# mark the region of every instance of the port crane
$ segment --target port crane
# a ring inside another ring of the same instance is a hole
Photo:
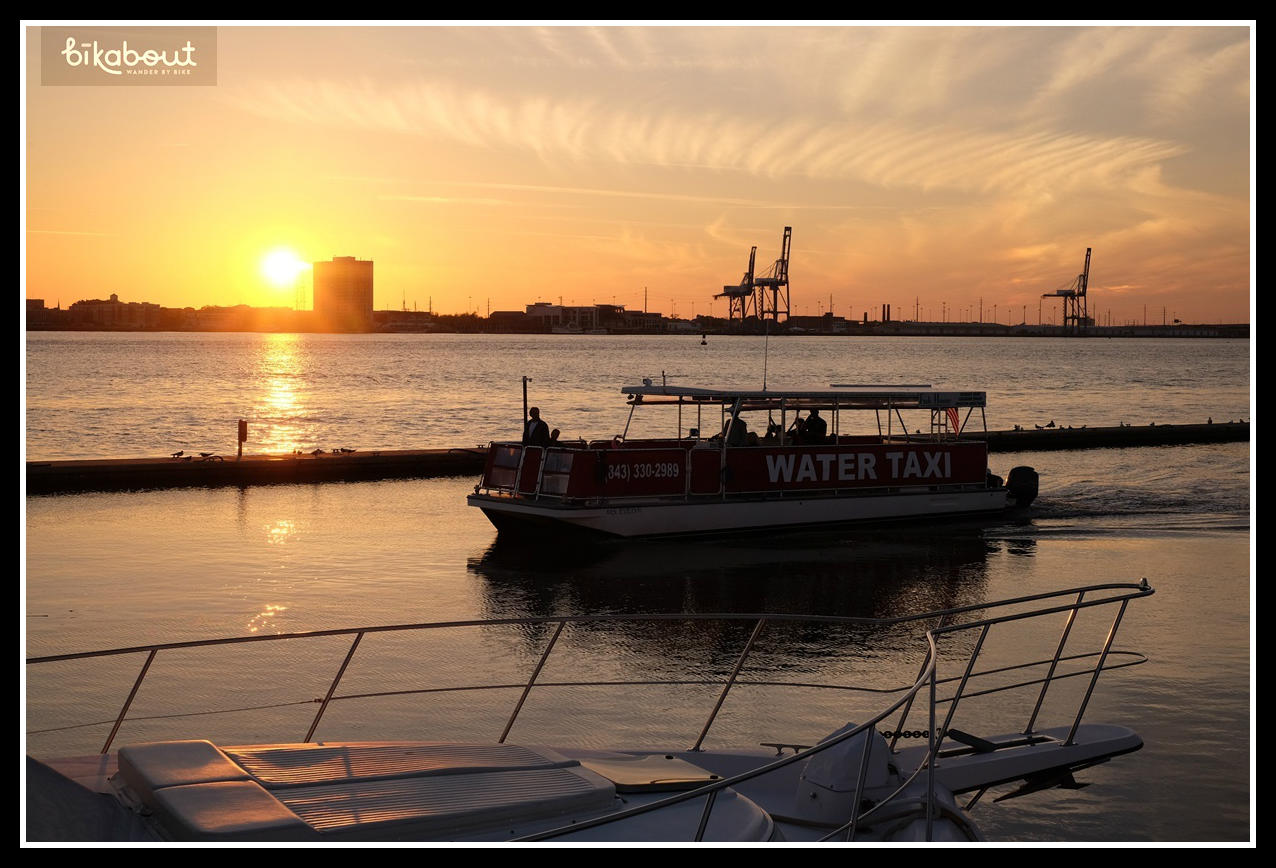
[[[1076,277],[1071,283],[1051,293],[1043,294],[1042,298],[1063,298],[1063,318],[1062,323],[1066,333],[1081,334],[1083,330],[1092,324],[1087,312],[1087,292],[1092,248],[1087,248],[1083,272]]]
[[[728,299],[728,324],[733,324],[737,319],[742,323],[751,317],[761,320],[769,319],[777,323],[790,317],[789,268],[792,228],[785,226],[782,240],[781,255],[764,274],[758,275],[755,270],[757,246],[751,248],[748,268],[739,284],[723,286],[723,291],[713,297]]]
[[[728,317],[729,323],[733,323],[738,319],[742,322],[751,316],[756,317],[758,313],[754,297],[754,273],[757,248],[755,244],[751,249],[748,268],[739,284],[735,285],[725,285],[722,292],[714,296],[714,298],[726,298],[728,302]]]

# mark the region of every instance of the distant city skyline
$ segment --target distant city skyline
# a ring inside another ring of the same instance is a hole
[[[1091,247],[1090,315],[1097,321],[1160,323],[1163,313],[1190,323],[1249,322],[1252,299],[1252,26],[1238,21],[1218,26],[714,27],[218,27],[215,87],[57,86],[41,84],[39,26],[28,26],[25,41],[25,295],[56,304],[117,294],[170,307],[231,306],[292,307],[309,288],[310,273],[285,267],[349,256],[377,262],[374,307],[455,313],[518,309],[535,300],[726,316],[720,287],[739,281],[755,244],[760,267],[778,257],[782,227],[793,225],[792,313],[859,317],[891,303],[894,317],[938,321],[995,304],[999,320],[1058,321],[1058,303],[1039,298],[1073,281]]]

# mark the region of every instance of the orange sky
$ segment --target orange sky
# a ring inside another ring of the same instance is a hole
[[[890,302],[896,318],[977,318],[1037,321],[1040,296],[1075,279],[1091,246],[1090,314],[1101,322],[1160,322],[1163,314],[1194,322],[1248,322],[1251,302],[1251,29],[1245,22],[1227,27],[219,27],[215,87],[62,87],[41,85],[39,27],[26,33],[26,293],[51,305],[110,295],[173,306],[216,304],[294,305],[295,288],[271,286],[260,267],[267,254],[283,247],[310,261],[346,254],[376,261],[376,308],[432,307],[441,313],[514,309],[536,300],[642,306],[685,317],[727,311],[712,295],[742,277],[753,244],[764,268],[778,256],[783,226],[793,226],[792,311],[860,316]],[[1041,316],[1057,322],[1058,306],[1047,302]]]

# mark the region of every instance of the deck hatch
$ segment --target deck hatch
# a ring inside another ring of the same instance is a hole
[[[410,835],[414,837],[445,838],[499,828],[506,834],[518,825],[573,815],[600,813],[614,807],[615,790],[611,783],[584,769],[577,767],[454,774],[366,781],[276,790],[273,795],[320,833],[355,836]]]
[[[535,750],[514,745],[425,743],[316,744],[275,745],[258,748],[226,747],[225,753],[266,787],[275,788],[349,782],[394,777],[458,774],[505,770],[558,768],[578,764],[550,750]]]
[[[632,755],[616,753],[608,755],[594,755],[581,760],[582,765],[614,783],[618,793],[667,792],[693,789],[719,780],[719,776],[683,760],[668,754]]]

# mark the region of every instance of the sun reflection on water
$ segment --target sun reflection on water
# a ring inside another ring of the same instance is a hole
[[[306,444],[311,438],[307,437],[309,405],[305,395],[301,335],[280,333],[262,335],[261,355],[256,365],[259,390],[250,421],[250,440],[253,452],[276,453],[290,453]]]
[[[289,539],[298,529],[295,521],[284,519],[277,521],[267,529],[267,542],[272,545],[281,545],[289,541]]]
[[[268,629],[273,622],[274,617],[282,612],[286,611],[287,607],[278,605],[267,604],[261,612],[255,615],[249,620],[247,628],[249,633],[256,633]]]

